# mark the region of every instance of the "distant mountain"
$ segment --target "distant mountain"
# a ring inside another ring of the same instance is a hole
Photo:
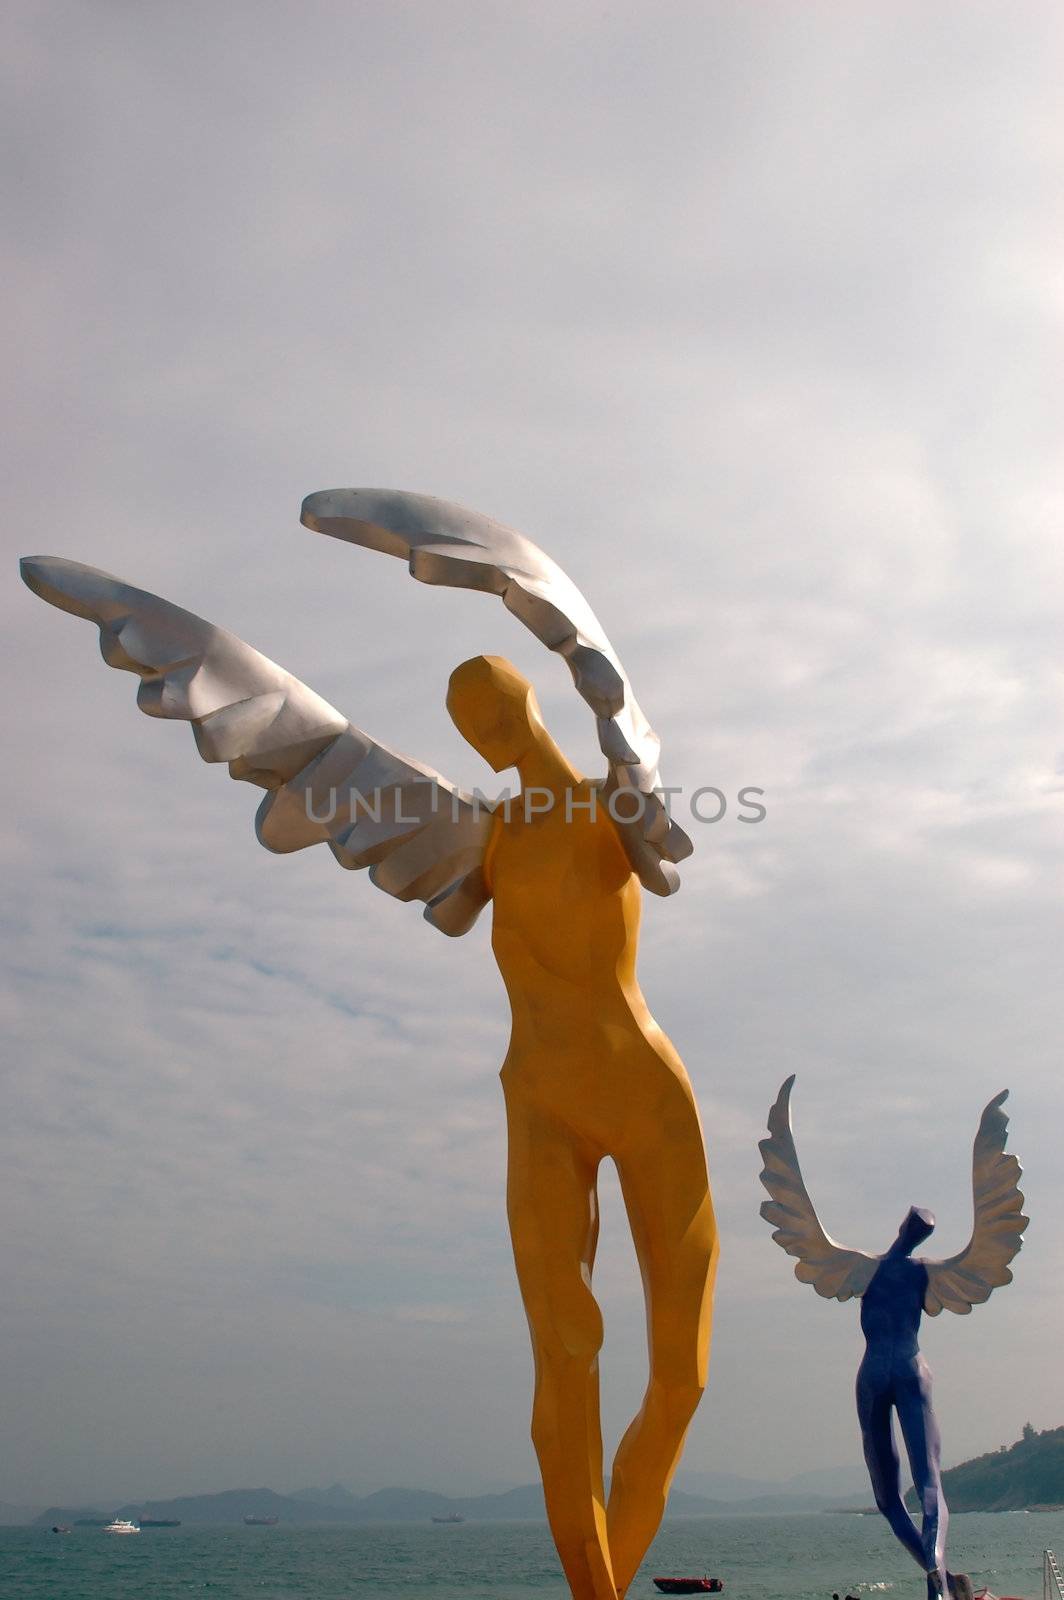
[[[781,1480],[759,1480],[719,1471],[680,1470],[676,1479],[676,1487],[686,1492],[728,1502],[754,1501],[769,1497],[823,1497],[840,1506],[855,1498],[867,1501],[869,1491],[862,1470],[856,1467],[837,1467],[805,1471]]]
[[[459,1515],[470,1520],[545,1520],[545,1508],[542,1487],[536,1483],[495,1494],[464,1497],[448,1497],[437,1493],[399,1488],[384,1489],[357,1502],[353,1514],[360,1521],[387,1521],[428,1520],[433,1516]]]
[[[777,1492],[826,1495],[837,1502],[841,1495],[844,1503],[849,1498],[859,1496],[867,1502],[868,1489],[865,1465],[861,1462],[850,1466],[806,1470],[791,1476],[777,1486]]]
[[[209,1495],[190,1496],[125,1504],[119,1508],[116,1516],[136,1521],[146,1517],[158,1520],[173,1519],[186,1523],[238,1524],[247,1516],[276,1516],[280,1522],[298,1525],[339,1519],[331,1508],[298,1500],[293,1497],[281,1495],[266,1487],[255,1489],[237,1489]]]
[[[47,1508],[32,1518],[30,1525],[37,1527],[50,1527],[54,1524],[72,1525],[79,1520],[99,1520],[103,1518],[110,1519],[112,1513],[98,1507],[76,1508],[53,1506]]]
[[[335,1483],[327,1488],[305,1488],[293,1492],[293,1498],[318,1504],[349,1508],[358,1503],[358,1498],[342,1484]]]
[[[996,1451],[963,1463],[943,1473],[943,1490],[951,1511],[1002,1511],[1064,1505],[1064,1427],[1037,1432],[1029,1423],[1024,1426],[1022,1438],[1010,1447],[1002,1446]],[[906,1502],[915,1508],[915,1494],[911,1489]]]
[[[468,1521],[545,1520],[543,1488],[535,1483],[492,1494],[453,1498],[436,1492],[390,1487],[359,1498],[339,1483],[324,1489],[306,1488],[284,1496],[266,1487],[123,1504],[113,1514],[128,1519],[178,1520],[183,1524],[240,1524],[245,1517],[276,1517],[280,1524],[428,1522],[431,1518],[457,1516]],[[774,1486],[750,1480],[760,1492],[741,1499],[714,1498],[676,1488],[670,1495],[666,1516],[673,1517],[738,1514],[781,1514],[823,1511],[843,1502],[840,1496],[771,1492]],[[52,1507],[35,1518],[35,1525],[43,1526],[103,1515],[99,1511]],[[854,1497],[855,1503],[865,1503],[868,1490]]]
[[[457,1511],[468,1515],[469,1502],[433,1492],[392,1487],[375,1492],[356,1503],[352,1513],[361,1521],[428,1520],[432,1515],[447,1514]]]
[[[741,1501],[728,1502],[722,1509],[731,1514],[785,1515],[821,1513],[835,1510],[848,1511],[866,1508],[870,1497],[869,1490],[865,1489],[857,1494],[845,1495],[835,1495],[784,1493],[764,1495]]]
[[[674,1481],[674,1488],[686,1493],[726,1501],[747,1498],[760,1494],[775,1492],[780,1486],[776,1481],[768,1482],[721,1471],[688,1470],[681,1468]]]
[[[542,1487],[535,1483],[495,1494],[452,1498],[436,1493],[398,1488],[385,1489],[341,1508],[334,1498],[335,1515],[342,1520],[373,1521],[414,1521],[456,1514],[470,1520],[545,1520],[545,1511]],[[839,1497],[791,1494],[759,1494],[740,1501],[725,1501],[674,1489],[670,1493],[666,1515],[672,1517],[741,1514],[780,1514],[824,1511],[841,1502]],[[867,1503],[868,1490],[852,1497],[854,1504]]]

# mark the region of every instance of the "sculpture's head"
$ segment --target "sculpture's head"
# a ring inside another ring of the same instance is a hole
[[[935,1218],[932,1212],[924,1208],[912,1207],[902,1221],[892,1253],[906,1256],[918,1245],[928,1238],[935,1228]]]
[[[544,731],[542,719],[532,686],[507,659],[494,656],[477,656],[459,665],[450,676],[446,703],[448,711],[459,732],[485,759],[497,773],[514,765]]]

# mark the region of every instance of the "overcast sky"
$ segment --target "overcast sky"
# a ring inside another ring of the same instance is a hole
[[[6,8],[7,291],[16,375],[2,421],[10,452],[2,638],[9,674],[2,782],[6,1047],[0,1120],[0,1499],[25,1504],[328,1482],[469,1491],[532,1481],[530,1354],[505,1231],[502,1062],[508,1013],[483,923],[451,942],[318,849],[278,860],[254,842],[255,792],[198,762],[189,730],[139,715],[134,680],[102,666],[91,626],[42,606],[16,579],[17,554],[49,552],[97,564],[230,628],[294,672],[372,734],[469,786],[490,776],[445,717],[446,674],[471,653],[503,653],[534,678],[552,729],[581,764],[599,770],[593,723],[564,670],[493,599],[414,585],[400,564],[302,530],[301,496],[346,483],[421,490],[483,510],[540,541],[590,597],[663,741],[668,783],[766,790],[764,824],[699,826],[679,897],[647,904],[640,970],[651,1007],[686,1059],[703,1111],[723,1238],[710,1388],[691,1432],[685,1465],[768,1477],[860,1461],[852,1399],[858,1313],[801,1287],[759,1216],[758,1139],[781,1079],[794,1071],[798,1149],[826,1226],[847,1244],[879,1252],[913,1202],[939,1214],[931,1255],[958,1251],[970,1229],[969,1149],[982,1105],[1006,1085],[1032,1222],[1013,1285],[972,1315],[925,1325],[948,1461],[1064,1422],[1060,972],[1064,787],[1060,422],[1062,14],[1055,4],[382,1],[16,3]],[[639,1283],[614,1178],[603,1174],[604,1393],[611,1446],[640,1399],[645,1363]]]

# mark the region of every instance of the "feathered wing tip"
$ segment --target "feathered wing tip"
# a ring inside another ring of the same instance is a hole
[[[658,765],[660,741],[638,704],[620,660],[588,602],[566,573],[533,541],[486,516],[430,496],[401,491],[353,488],[317,491],[304,499],[300,520],[310,529],[405,560],[412,575],[421,582],[494,594],[549,649],[565,658],[577,690],[596,716],[600,748],[608,760],[607,795],[624,788],[634,791],[633,802],[610,804],[619,819],[616,827],[632,866],[646,888],[660,895],[673,894],[680,884],[675,864],[692,854],[690,837],[670,818],[662,798]]]
[[[1024,1198],[1018,1184],[1023,1171],[1015,1155],[1005,1153],[1009,1119],[1002,1108],[1009,1092],[1005,1090],[996,1095],[983,1110],[973,1147],[972,1179],[974,1220],[972,1236],[963,1252],[941,1261],[923,1261],[929,1275],[924,1307],[929,1315],[938,1315],[944,1308],[960,1315],[970,1314],[973,1305],[985,1302],[994,1289],[1013,1281],[1009,1263],[1022,1247],[1022,1235],[1029,1222],[1022,1209]]]
[[[837,1244],[823,1228],[804,1183],[791,1128],[790,1096],[796,1078],[792,1074],[783,1084],[768,1116],[768,1137],[758,1143],[765,1166],[759,1177],[771,1198],[761,1204],[760,1213],[774,1228],[773,1239],[790,1255],[798,1257],[795,1274],[799,1281],[811,1284],[819,1295],[844,1301],[864,1293],[878,1264],[879,1259]]]
[[[370,738],[303,683],[232,634],[167,601],[94,568],[64,558],[26,557],[21,564],[24,581],[42,600],[98,625],[103,660],[140,677],[137,704],[148,715],[191,722],[197,748],[204,761],[227,763],[231,776],[267,790],[256,817],[256,837],[273,853],[288,853],[319,842],[328,844],[340,865],[354,869],[370,867],[373,884],[398,899],[424,901],[428,920],[451,936],[467,931],[490,896],[481,869],[492,825],[491,808],[470,800],[429,768],[404,758]]]

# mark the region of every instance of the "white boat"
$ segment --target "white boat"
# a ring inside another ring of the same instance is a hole
[[[130,1520],[115,1519],[103,1528],[103,1532],[122,1535],[139,1534],[140,1530],[139,1526]]]

